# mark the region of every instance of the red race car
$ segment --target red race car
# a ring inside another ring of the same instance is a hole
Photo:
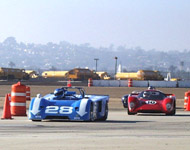
[[[139,93],[131,94],[128,97],[128,114],[130,115],[134,115],[138,113],[164,113],[167,115],[175,115],[176,111],[176,102],[175,95],[173,94],[164,94],[163,92],[153,89],[149,89],[151,90],[146,90]]]

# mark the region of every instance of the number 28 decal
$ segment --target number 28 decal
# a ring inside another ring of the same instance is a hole
[[[45,113],[58,114],[71,114],[73,109],[73,107],[64,106],[58,107],[60,106],[47,106],[45,112]]]

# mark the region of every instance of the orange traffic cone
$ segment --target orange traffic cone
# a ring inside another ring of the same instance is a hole
[[[67,85],[67,87],[71,87],[72,85],[71,84],[71,80],[68,80]]]
[[[4,105],[4,107],[3,114],[1,119],[12,119],[11,115],[10,104],[8,94],[6,94]]]
[[[188,100],[186,108],[186,111],[190,111],[190,96],[188,96]]]
[[[11,93],[8,93],[9,102],[11,102]]]

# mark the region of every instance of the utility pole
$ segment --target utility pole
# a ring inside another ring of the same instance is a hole
[[[96,73],[97,71],[97,62],[99,59],[98,58],[94,58],[96,67]]]
[[[116,79],[117,67],[117,61],[118,57],[113,58],[115,59],[115,79]]]

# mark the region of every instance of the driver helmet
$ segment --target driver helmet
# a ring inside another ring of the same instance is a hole
[[[143,93],[143,97],[149,97],[150,95],[150,93],[146,91]]]
[[[149,85],[148,90],[155,90],[155,87],[151,86],[150,87]]]
[[[62,89],[58,88],[60,89],[55,89],[54,92],[55,97],[56,96],[63,95],[63,89]]]

